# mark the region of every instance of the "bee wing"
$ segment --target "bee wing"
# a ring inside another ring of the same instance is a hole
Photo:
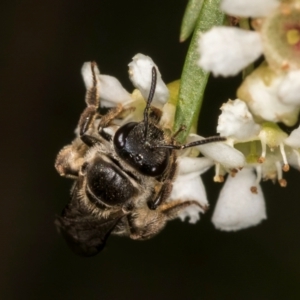
[[[124,215],[121,210],[119,214],[116,214],[107,218],[99,217],[92,215],[85,205],[82,204],[80,200],[80,191],[82,187],[82,182],[79,178],[73,186],[71,192],[71,200],[67,206],[63,209],[62,215],[57,217],[55,221],[55,224],[58,230],[63,236],[69,246],[75,254],[86,257],[95,255],[101,251],[104,247],[107,239],[116,226]]]
[[[83,256],[91,256],[95,255],[103,249],[105,245],[107,239],[112,231],[115,227],[118,222],[119,222],[120,218],[112,219],[103,219],[101,220],[86,216],[87,217],[77,217],[73,218],[62,216],[56,219],[55,223],[61,234],[62,234],[70,248],[78,255]]]

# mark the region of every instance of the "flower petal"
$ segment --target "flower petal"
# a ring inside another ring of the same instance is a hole
[[[117,78],[107,75],[101,75],[99,76],[100,82],[100,101],[102,107],[112,107],[119,103],[124,103],[130,101],[132,101],[130,94],[125,90]]]
[[[237,141],[242,142],[255,139],[260,131],[260,126],[254,122],[252,114],[249,111],[247,106],[245,102],[244,102],[239,99],[233,100],[235,101],[230,100],[226,103],[223,104],[221,108],[222,112],[218,120],[217,132],[222,136],[231,138]]]
[[[119,103],[124,103],[132,100],[130,95],[123,87],[117,78],[107,75],[101,75],[97,66],[94,69],[96,77],[97,83],[97,89],[99,92],[99,97],[101,106],[108,107],[115,107]],[[91,62],[85,62],[81,70],[85,85],[87,90],[92,88],[94,84],[93,82],[93,78],[91,66]]]
[[[207,207],[208,203],[204,185],[201,179],[200,175],[208,169],[213,164],[212,161],[204,157],[199,158],[185,157],[178,157],[177,161],[178,165],[178,175],[176,179],[173,184],[173,188],[169,200],[179,200],[183,201],[192,200],[199,202],[202,207]],[[194,205],[187,208],[179,214],[179,218],[183,221],[188,217],[190,223],[196,223],[200,218],[199,213],[204,212],[199,206]]]
[[[152,81],[152,68],[155,67],[157,71],[157,80],[156,85],[155,92],[152,104],[161,108],[167,101],[169,97],[169,91],[167,87],[163,81],[160,73],[156,65],[150,57],[139,53],[134,56],[132,62],[128,63],[129,69],[129,75],[130,79],[135,87],[140,90],[145,100],[148,99]]]
[[[290,135],[285,139],[284,143],[292,148],[297,149],[299,149],[300,147],[300,125],[299,127],[292,131]]]
[[[257,120],[261,122],[265,121],[278,122],[282,122],[288,126],[292,126],[297,122],[300,105],[292,105],[291,103],[287,104],[280,100],[278,96],[278,89],[285,75],[281,73],[274,72],[269,66],[264,63],[248,75],[239,88],[237,92],[238,98],[246,102],[251,112]]]
[[[279,86],[278,94],[281,101],[286,104],[296,105],[300,105],[300,72],[299,70],[297,71],[292,71],[288,72],[282,81]]]
[[[279,6],[279,1],[277,0],[242,0],[223,0],[221,3],[221,9],[228,14],[233,16],[246,17],[261,17],[266,16],[274,9],[278,6]]]
[[[250,63],[258,58],[262,53],[262,45],[259,33],[240,29],[220,26],[221,27],[215,27],[200,36],[199,41],[200,60],[198,62],[199,66],[208,71],[212,71],[215,76],[221,75],[224,76],[235,75]]]
[[[255,185],[255,176],[252,170],[246,168],[237,173],[235,177],[228,177],[224,186],[221,191],[216,207],[213,214],[212,221],[216,228],[226,231],[234,231],[256,225],[266,218],[266,211],[263,193],[259,185],[257,188],[257,194],[251,192],[250,190],[251,186]]]
[[[228,170],[233,169],[239,169],[244,167],[245,163],[245,158],[243,154],[239,151],[223,142],[213,142],[215,143],[203,144],[205,145],[196,146],[197,149],[201,151],[201,153],[215,162],[220,163],[224,168]],[[205,139],[202,137],[194,134],[190,134],[188,138],[188,142],[193,142],[198,140]]]
[[[199,202],[202,207],[208,207],[208,202],[206,194],[204,185],[200,176],[195,177],[191,178],[184,177],[180,177],[174,182],[171,197],[171,199],[184,200],[193,200]],[[181,212],[178,217],[183,221],[187,218],[189,218],[189,223],[196,223],[200,218],[199,212],[204,213],[204,211],[199,206],[193,205],[188,207]]]
[[[180,176],[190,174],[195,174],[199,175],[203,173],[210,167],[214,164],[213,163],[211,159],[204,157],[179,157],[177,158],[178,170],[178,175]]]

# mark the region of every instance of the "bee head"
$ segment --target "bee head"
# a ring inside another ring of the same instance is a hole
[[[131,166],[142,174],[149,176],[159,176],[165,171],[169,163],[170,149],[153,147],[164,143],[164,132],[149,121],[149,110],[155,91],[157,76],[155,67],[152,68],[152,78],[151,87],[146,107],[144,111],[144,120],[141,122],[130,122],[120,127],[115,134],[113,141],[116,153]]]

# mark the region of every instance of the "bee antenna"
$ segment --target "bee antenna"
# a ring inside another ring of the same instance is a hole
[[[149,116],[149,112],[150,106],[154,96],[155,92],[156,85],[157,81],[157,72],[155,67],[152,67],[152,72],[151,85],[149,95],[147,101],[146,107],[144,111],[144,116],[145,130],[144,134],[145,140],[146,140],[148,129],[149,119],[148,121]]]

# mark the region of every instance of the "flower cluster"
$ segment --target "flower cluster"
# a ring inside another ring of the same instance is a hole
[[[237,99],[229,101],[223,104],[218,122],[217,131],[221,136],[226,137],[227,141],[196,146],[198,152],[190,148],[178,151],[177,162],[178,166],[177,175],[168,201],[183,200],[197,200],[201,206],[190,206],[179,215],[182,220],[189,218],[190,223],[195,223],[199,218],[199,212],[204,212],[209,205],[204,187],[200,175],[210,167],[215,166],[215,182],[223,182],[226,174],[228,174],[213,213],[212,221],[216,228],[228,231],[233,231],[256,225],[266,218],[266,210],[264,197],[260,184],[261,179],[276,181],[284,188],[287,184],[282,173],[289,170],[289,166],[300,168],[300,127],[292,131],[289,135],[281,130],[277,123],[281,122],[288,126],[294,126],[297,122],[300,109],[300,0],[223,0],[221,6],[226,13],[240,21],[240,24],[249,24],[246,18],[250,18],[253,29],[224,26],[213,28],[199,37],[200,67],[217,75],[228,76],[236,74],[246,68],[248,72],[237,92]],[[98,73],[101,106],[110,107],[121,105],[127,113],[119,120],[115,121],[121,125],[131,121],[141,121],[151,84],[151,68],[156,67],[158,77],[152,105],[160,109],[162,113],[159,126],[168,131],[173,130],[176,107],[172,99],[178,95],[178,83],[172,83],[166,86],[162,79],[157,67],[150,57],[138,53],[129,65],[129,76],[136,89],[130,95],[116,78]],[[82,70],[85,83],[88,88],[92,85],[90,70],[85,64]],[[263,55],[266,60],[250,73],[247,66]],[[195,134],[189,134],[186,142],[191,142],[204,138]],[[196,156],[200,150],[204,157]]]
[[[211,72],[216,76],[227,76],[234,75],[246,68],[257,59],[263,55],[265,61],[246,76],[237,91],[237,99],[229,101],[222,106],[217,129],[221,136],[227,137],[227,143],[244,154],[245,164],[242,170],[236,170],[228,177],[219,197],[213,217],[213,222],[216,227],[222,230],[237,230],[257,224],[266,218],[265,204],[260,185],[260,179],[278,181],[281,186],[285,187],[287,183],[283,178],[283,171],[288,171],[290,166],[300,168],[300,127],[292,131],[289,135],[282,131],[277,123],[282,123],[288,126],[293,126],[297,123],[300,110],[300,0],[295,0],[223,0],[220,7],[224,12],[238,20],[243,28],[224,26],[214,27],[199,37],[199,46],[200,58],[198,64],[204,69]],[[216,171],[216,181],[222,181],[227,170],[221,164]],[[249,24],[247,18],[251,18],[252,30],[242,24]]]

